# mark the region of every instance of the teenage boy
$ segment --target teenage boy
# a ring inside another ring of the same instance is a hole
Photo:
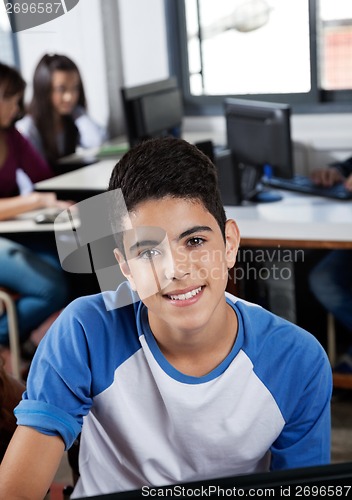
[[[80,477],[72,498],[133,489],[149,485],[161,485],[255,472],[329,463],[331,372],[325,352],[315,338],[305,331],[259,307],[225,294],[228,270],[234,266],[239,242],[239,234],[235,221],[226,219],[218,190],[215,167],[197,148],[182,140],[165,138],[143,142],[128,152],[114,168],[108,189],[122,191],[128,212],[125,222],[126,231],[115,253],[127,281],[117,291],[104,294],[118,305],[120,295],[131,294],[131,304],[107,312],[102,294],[77,299],[66,308],[42,341],[33,362],[23,400],[15,410],[19,425],[0,470],[0,498],[39,498],[44,496],[52,480],[65,448],[69,448],[81,430],[80,457]],[[132,303],[136,291],[143,300]],[[119,227],[118,213],[113,218]]]

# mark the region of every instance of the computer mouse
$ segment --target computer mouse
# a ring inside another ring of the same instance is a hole
[[[43,212],[38,214],[37,214],[34,219],[35,223],[38,224],[53,224],[56,218],[59,214],[58,212],[48,213]]]

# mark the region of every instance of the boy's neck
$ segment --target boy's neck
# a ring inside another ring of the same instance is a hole
[[[152,315],[149,319],[150,327],[161,351],[170,364],[179,371],[186,375],[198,377],[206,375],[214,369],[227,357],[231,350],[237,337],[238,326],[238,322],[236,314],[232,308],[225,302],[224,313],[219,322],[217,317],[201,331],[191,332],[170,331],[170,328],[166,325],[162,326],[158,323],[154,321]]]

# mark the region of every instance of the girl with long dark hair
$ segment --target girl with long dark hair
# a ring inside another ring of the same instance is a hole
[[[33,80],[33,96],[29,108],[29,113],[17,124],[18,128],[28,139],[37,150],[49,163],[56,173],[60,173],[60,168],[57,164],[58,159],[71,154],[75,152],[78,145],[84,148],[92,148],[100,146],[105,137],[105,131],[88,116],[86,110],[86,100],[82,81],[79,70],[75,63],[65,55],[53,54],[46,54],[40,60],[35,70]]]

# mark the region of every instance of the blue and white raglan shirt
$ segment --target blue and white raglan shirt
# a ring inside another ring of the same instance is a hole
[[[80,449],[80,478],[72,498],[135,489],[150,485],[162,485],[264,471],[323,464],[330,462],[330,421],[331,369],[325,351],[311,334],[257,306],[228,295],[226,300],[238,316],[238,335],[231,352],[214,370],[202,377],[184,375],[173,367],[162,354],[149,327],[146,307],[140,302],[107,312],[102,294],[77,299],[64,310],[41,342],[33,361],[23,399],[15,410],[19,425],[30,426],[48,435],[61,435],[68,449],[82,429]],[[118,302],[120,294],[132,293],[126,283],[106,298]]]

